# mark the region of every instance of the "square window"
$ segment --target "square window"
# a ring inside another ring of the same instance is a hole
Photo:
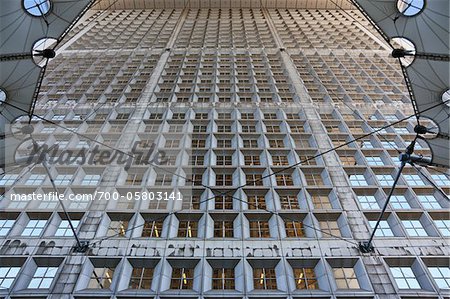
[[[234,269],[230,268],[214,268],[213,270],[212,287],[214,289],[235,289]]]
[[[55,236],[60,237],[69,237],[73,236],[73,233],[68,220],[62,220],[58,227],[57,231],[55,232]],[[75,230],[76,230],[79,224],[80,224],[80,220],[71,220],[71,222]]]
[[[58,268],[59,267],[37,267],[37,268],[28,286],[29,289],[49,289],[56,275]]]
[[[113,276],[114,274],[115,268],[107,267],[95,267],[92,272],[88,286],[89,289],[109,289],[112,283]]]
[[[429,267],[428,269],[437,285],[440,289],[450,289],[450,268],[448,267]]]
[[[336,282],[338,289],[360,289],[359,281],[358,280],[355,272],[353,268],[342,267],[340,268],[333,268],[333,272]]]
[[[364,176],[365,175],[355,174],[354,175],[350,175],[349,178],[351,186],[368,186],[368,184]]]
[[[43,231],[45,226],[47,222],[47,220],[36,220],[30,219],[32,220],[29,220],[26,226],[21,235],[23,236],[36,237],[40,236]]]
[[[375,233],[375,236],[387,237],[391,237],[394,236],[394,235],[387,220],[381,220]],[[374,229],[375,226],[377,221],[369,221],[369,223],[372,229]]]
[[[419,195],[417,197],[425,209],[439,209],[443,208],[441,206],[434,195]]]
[[[198,221],[179,221],[178,236],[178,237],[183,238],[196,238],[197,236],[198,225]]]
[[[269,225],[268,221],[255,220],[251,220],[250,222],[249,220],[250,232],[250,237],[253,238],[269,238],[270,236],[270,232]]]
[[[446,237],[450,237],[450,220],[434,220],[434,222],[436,226],[442,234],[442,235]]]
[[[390,203],[393,209],[409,209],[411,208],[405,196],[401,195],[392,195],[390,201]]]
[[[194,269],[186,268],[174,268],[172,271],[171,285],[170,288],[173,289],[192,289],[193,287],[194,273]]]
[[[15,220],[7,219],[0,219],[0,237],[4,237],[7,236],[7,235],[13,226],[15,222]]]
[[[20,267],[0,267],[0,289],[9,289],[17,276],[20,270]]]
[[[255,289],[259,289],[272,290],[277,289],[276,273],[274,268],[255,268],[257,269],[253,269],[253,275],[254,287]]]
[[[154,272],[154,268],[136,267],[134,268],[133,268],[128,288],[133,289],[144,289],[149,290],[151,287]]]
[[[378,203],[376,200],[375,196],[374,196],[362,195],[364,196],[359,196],[357,197],[362,209],[378,209],[380,208]]]
[[[411,268],[409,267],[390,267],[390,270],[399,289],[421,289],[421,287],[416,278]]]
[[[295,280],[297,289],[308,289],[310,290],[315,289],[319,289],[318,281],[315,273],[314,268],[295,268],[294,271]]]
[[[163,224],[163,221],[145,221],[142,233],[142,237],[158,238],[161,237]]]
[[[423,236],[428,236],[427,232],[426,231],[423,227],[421,222],[418,220],[403,220],[401,221],[408,235],[412,237]]]

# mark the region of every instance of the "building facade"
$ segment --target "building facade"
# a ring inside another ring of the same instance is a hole
[[[86,162],[48,163],[49,175],[42,163],[8,169],[0,179],[3,196],[0,205],[0,297],[9,298],[450,298],[449,244],[450,228],[449,204],[450,182],[447,174],[423,168],[420,173],[412,167],[406,167],[374,239],[374,253],[360,253],[358,243],[368,239],[396,175],[398,156],[415,137],[413,112],[401,69],[386,45],[359,12],[346,4],[345,11],[321,0],[298,7],[222,7],[163,7],[111,6],[107,1],[88,13],[62,46],[48,67],[36,108],[33,138],[41,145],[59,145],[54,157],[67,150],[136,156],[133,150],[155,148],[165,155],[164,164],[141,165],[134,160],[128,165],[102,162],[98,155]],[[58,199],[16,200],[13,194],[51,194],[57,191],[69,200],[62,200],[80,239],[90,242],[86,252],[73,251],[76,242]],[[416,146],[416,153],[432,155],[422,139]],[[15,124],[28,123],[23,117]]]

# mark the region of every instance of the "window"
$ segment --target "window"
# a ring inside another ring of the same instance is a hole
[[[277,186],[293,186],[293,180],[291,175],[287,174],[276,174],[276,180]]]
[[[93,269],[93,270],[88,286],[89,289],[109,289],[112,283],[113,276],[114,274],[115,268],[107,267],[101,267],[97,268],[97,267]]]
[[[253,270],[253,274],[254,288],[257,289],[277,289],[276,274],[275,269],[271,268],[256,268],[254,269]]]
[[[434,220],[434,222],[437,227],[442,234],[442,235],[446,237],[450,237],[450,220]]]
[[[0,180],[0,186],[9,186],[13,185],[16,180],[18,179],[18,175],[16,174],[5,174]]]
[[[73,236],[73,233],[70,227],[69,222],[68,220],[62,220],[55,234],[55,236],[60,237],[66,237]],[[80,220],[71,220],[73,226],[75,230],[76,230],[80,222]]]
[[[71,174],[58,174],[54,181],[55,185],[59,186],[64,185],[70,185],[72,181],[73,175]]]
[[[403,220],[401,221],[406,230],[407,234],[412,237],[423,236],[428,236],[427,232],[426,232],[421,223],[419,220]]]
[[[377,229],[375,233],[375,236],[388,237],[394,236],[394,235],[387,220],[381,220]],[[369,223],[372,229],[374,229],[377,221],[369,221]]]
[[[228,174],[217,174],[216,177],[216,186],[232,186],[233,184],[232,179],[232,175]]]
[[[233,209],[233,198],[234,197],[225,195],[215,196],[215,209]]]
[[[225,156],[221,155],[223,156],[217,156],[216,165],[220,165],[227,166],[232,165],[232,156]]]
[[[412,186],[425,186],[425,184],[422,180],[419,175],[407,174],[403,174],[403,176],[408,184]]]
[[[263,175],[257,174],[247,174],[246,177],[246,184],[250,186],[261,186],[263,185],[262,176]]]
[[[286,156],[272,155],[272,159],[274,167],[275,166],[285,166],[289,164],[288,161],[288,157]]]
[[[271,148],[284,148],[284,141],[281,139],[269,139],[269,144]]]
[[[381,158],[382,157],[376,156],[366,156],[366,158],[368,165],[373,166],[381,166],[385,165]]]
[[[315,273],[314,268],[295,268],[294,271],[295,280],[297,289],[319,289],[318,281],[316,276]]]
[[[169,287],[172,289],[192,289],[193,285],[193,281],[194,279],[193,277],[194,273],[193,269],[185,268],[174,268],[172,272],[171,286]]]
[[[286,233],[287,237],[304,237],[304,234],[303,223],[299,221],[287,221],[285,222],[286,228]]]
[[[281,195],[280,198],[281,208],[284,209],[300,209],[299,203],[297,197],[292,195]]]
[[[450,289],[450,268],[448,267],[428,267],[428,269],[437,285],[440,289]]]
[[[10,230],[13,226],[15,222],[15,220],[7,219],[0,219],[0,237],[6,237]]]
[[[158,238],[161,237],[163,224],[163,221],[145,221],[142,233],[142,237],[154,237]]]
[[[332,209],[332,206],[328,196],[326,195],[313,194],[312,196],[311,194],[313,204],[315,209]]]
[[[37,268],[28,286],[28,288],[33,289],[49,289],[56,275],[58,268],[59,267],[37,267]]]
[[[168,186],[171,184],[173,175],[171,174],[163,174],[159,173],[161,174],[157,174],[155,181],[155,185],[160,186]],[[193,180],[194,182],[194,177]]]
[[[20,267],[0,267],[0,289],[9,289],[17,276],[20,270]]]
[[[322,230],[322,237],[326,238],[335,237],[335,236],[340,238],[341,234],[337,221],[331,220],[322,220],[324,221],[319,221],[321,232]]]
[[[350,175],[349,178],[351,186],[368,186],[367,182],[364,176],[365,175],[360,174],[356,174],[354,175]]]
[[[394,182],[394,181],[393,177],[389,174],[377,174],[376,177],[378,180],[381,186],[392,186]]]
[[[250,229],[250,237],[253,238],[266,238],[270,237],[270,232],[269,225],[268,221],[255,220],[251,220],[249,221]]]
[[[245,165],[250,166],[254,166],[261,165],[260,161],[260,157],[255,155],[251,155],[247,156],[248,155],[244,156]]]
[[[141,185],[142,183],[143,178],[143,174],[139,173],[128,173],[126,181],[126,185]]]
[[[233,236],[233,221],[228,221],[216,220],[218,221],[214,221],[214,237],[217,238],[232,238]]]
[[[421,288],[411,268],[409,267],[390,267],[390,270],[399,289],[419,289]]]
[[[152,280],[154,272],[154,268],[136,267],[138,268],[133,268],[128,288],[133,289],[147,289],[147,290],[151,288]]]
[[[47,222],[47,220],[35,220],[31,219],[27,224],[21,235],[23,236],[27,236],[34,237],[40,236]]]
[[[184,237],[193,238],[197,237],[197,232],[198,222],[196,221],[180,221],[179,224],[178,233],[178,237]]]
[[[441,206],[434,195],[420,195],[416,198],[418,198],[422,205],[425,209],[441,209]]]
[[[409,209],[411,208],[405,196],[401,195],[392,195],[390,201],[390,203],[393,209]]]
[[[341,267],[339,268],[333,268],[333,272],[336,282],[338,289],[360,289],[360,286],[354,270],[354,268]]]
[[[247,197],[248,207],[248,209],[266,209],[266,204],[264,196],[252,195]]]
[[[25,184],[28,185],[36,186],[38,185],[42,185],[43,182],[46,176],[42,174],[31,174],[29,178],[28,179]]]
[[[364,209],[378,209],[380,208],[378,203],[376,200],[375,196],[372,196],[364,195],[362,196],[358,196],[357,198],[363,210]]]
[[[85,175],[81,183],[81,185],[95,186],[98,185],[99,182],[101,177],[100,175]]]
[[[446,187],[450,186],[450,180],[446,175],[442,174],[432,174],[431,176],[434,181],[435,181],[436,185]]]
[[[118,220],[112,220],[109,226],[107,234],[108,237],[113,237],[111,236],[118,237],[125,237],[127,231],[128,225],[128,221]]]
[[[212,287],[214,289],[234,289],[235,287],[234,270],[233,268],[214,268],[213,270]]]

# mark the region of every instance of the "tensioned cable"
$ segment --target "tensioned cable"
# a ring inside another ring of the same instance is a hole
[[[439,187],[427,176],[421,171],[421,169],[414,164],[411,165],[417,170],[415,171],[419,172],[436,190],[448,200],[450,200],[449,196]]]

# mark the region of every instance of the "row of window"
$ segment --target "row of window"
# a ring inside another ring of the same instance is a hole
[[[195,259],[169,259],[163,262],[157,259],[130,258],[122,260],[114,258],[93,258],[85,261],[75,287],[75,291],[103,289],[108,290],[118,289],[122,291],[143,290],[151,291],[162,290],[194,290],[198,292],[202,289],[207,290],[253,290],[275,290],[286,291],[290,289],[324,291],[365,291],[372,292],[372,288],[361,260],[353,258],[345,259],[289,259],[287,265],[276,259],[264,260],[249,259],[245,260],[231,259],[216,260],[208,258],[207,263],[202,263]],[[400,291],[407,290],[450,290],[450,269],[445,258],[424,258],[420,260],[400,258],[395,261],[390,259],[384,260],[390,277]],[[25,262],[24,259],[9,258],[8,263],[4,262],[0,266],[0,288],[4,290],[11,289],[18,291],[22,289],[51,289],[57,282],[57,278],[64,266],[62,260],[58,258],[49,259],[37,258]],[[203,287],[200,283],[204,280]]]
[[[97,229],[97,236],[140,238],[138,237],[167,238],[272,238],[280,237],[285,238],[310,238],[351,237],[351,233],[344,216],[339,213],[316,214],[302,213],[295,216],[287,213],[274,216],[270,214],[246,213],[242,218],[234,214],[210,213],[206,215],[199,213],[192,214],[178,213],[172,217],[166,213],[152,214],[110,213],[103,217]],[[450,237],[450,220],[447,215],[440,213],[433,214],[431,218],[422,213],[394,214],[387,213],[380,223],[376,236],[385,237],[403,236],[416,237],[441,236]],[[19,217],[17,213],[8,214],[0,219],[0,237],[12,237],[16,236],[29,237],[71,237],[72,233],[68,220],[58,214],[52,218],[50,213],[39,214],[29,212]],[[86,220],[81,213],[76,213],[71,217],[73,226],[78,232]],[[366,214],[370,228],[374,227],[378,214]]]

